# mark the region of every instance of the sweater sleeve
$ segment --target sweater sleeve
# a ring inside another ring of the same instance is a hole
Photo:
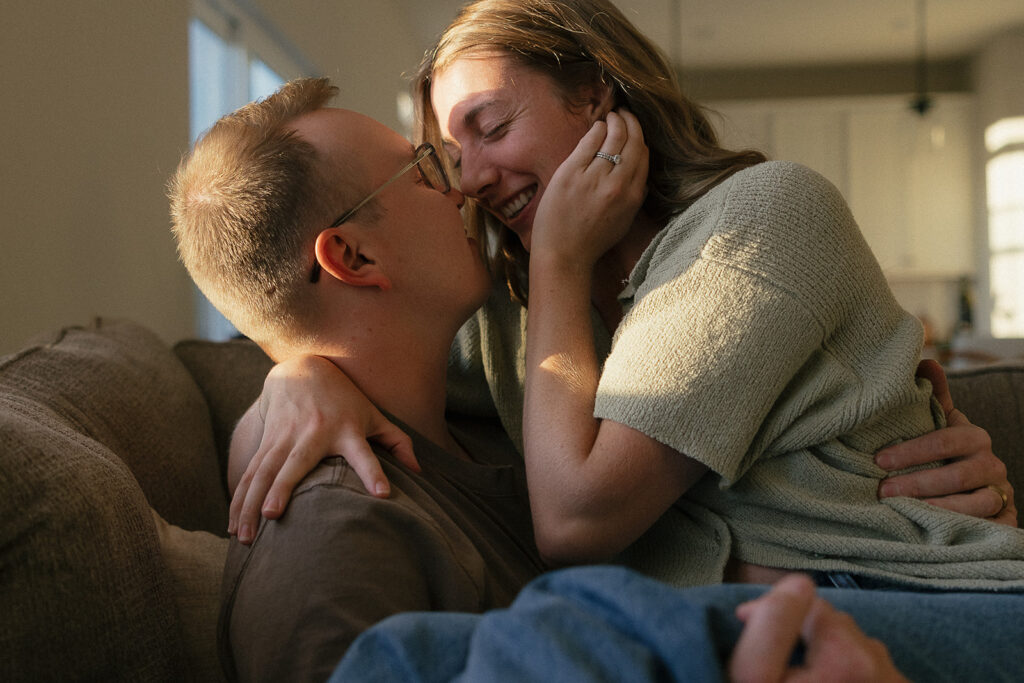
[[[778,442],[801,433],[793,424],[814,416],[815,402],[850,381],[839,363],[823,374],[820,367],[829,365],[831,335],[849,313],[846,303],[865,282],[884,281],[841,196],[822,176],[796,164],[768,163],[732,177],[671,224],[643,268],[633,306],[616,333],[612,351],[604,366],[594,414],[626,424],[705,464],[728,481],[736,481],[755,459],[774,449],[781,451],[802,445]],[[806,392],[801,384],[808,375],[824,384]],[[828,438],[819,428],[814,438]]]

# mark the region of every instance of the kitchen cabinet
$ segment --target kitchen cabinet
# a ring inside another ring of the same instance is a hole
[[[727,147],[755,147],[773,158],[800,162],[822,173],[843,192],[867,240],[891,282],[948,281],[974,273],[974,222],[972,170],[973,100],[968,94],[936,94],[934,107],[923,117],[908,108],[909,97],[868,97],[795,100],[725,101],[711,104],[712,117]]]

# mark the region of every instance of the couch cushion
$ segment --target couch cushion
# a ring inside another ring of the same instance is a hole
[[[239,418],[260,394],[264,380],[272,365],[270,358],[253,342],[246,340],[236,340],[221,342],[198,340],[183,340],[174,345],[173,350],[192,375],[206,399],[213,425],[213,431],[220,459],[221,472],[226,472],[228,448],[233,430]]]
[[[11,356],[0,359],[0,395],[22,405],[42,406],[54,412],[54,420],[103,444],[128,465],[153,508],[169,522],[190,529],[202,529],[223,535],[227,520],[227,499],[218,465],[208,409],[200,390],[170,349],[156,335],[135,323],[96,320],[89,328],[69,327]]]
[[[217,649],[217,629],[220,601],[220,590],[229,540],[203,531],[188,531],[169,524],[153,511],[153,518],[160,541],[161,553],[172,578],[172,587],[182,625],[182,640],[191,680],[212,682],[224,680]]]
[[[1006,363],[965,370],[949,371],[948,378],[954,404],[974,423],[985,428],[992,438],[993,452],[1006,463],[1019,507],[1024,495],[1024,363]]]
[[[6,393],[0,394],[0,654],[0,681],[125,680],[150,681],[173,680],[183,667],[180,627],[170,578],[159,553],[156,531],[149,516],[150,508],[127,466],[103,445],[84,435],[48,407]]]

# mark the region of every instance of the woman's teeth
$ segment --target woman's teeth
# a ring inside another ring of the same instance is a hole
[[[536,187],[531,187],[521,193],[502,207],[501,212],[507,221],[516,217],[522,209],[526,206],[536,193]]]

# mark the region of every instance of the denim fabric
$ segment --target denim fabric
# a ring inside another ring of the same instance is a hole
[[[510,608],[479,615],[444,613],[406,613],[389,618],[359,636],[335,671],[331,682],[354,681],[722,681],[722,668],[742,627],[732,614],[736,605],[764,593],[765,587],[733,584],[678,590],[619,567],[585,567],[547,573],[526,587]],[[920,593],[826,589],[818,592],[839,609],[849,612],[867,634],[886,643],[899,669],[912,680],[945,681],[986,680],[1021,680],[1019,648],[1024,639],[1024,596],[975,593]]]

